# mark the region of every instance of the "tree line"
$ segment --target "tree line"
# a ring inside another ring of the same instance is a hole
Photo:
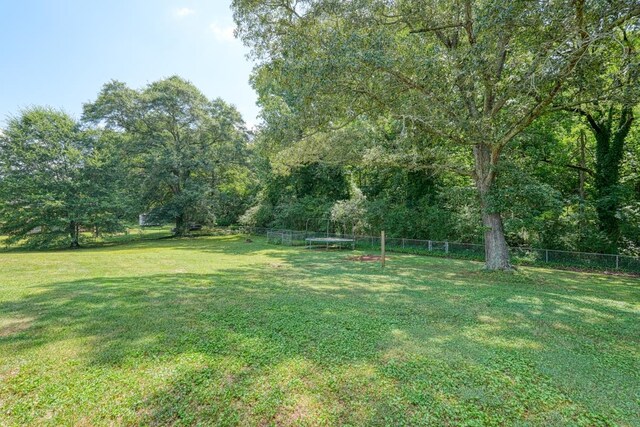
[[[153,222],[173,221],[178,236],[187,232],[191,224],[229,224],[304,229],[309,219],[332,218],[361,232],[376,233],[383,229],[391,236],[484,243],[487,269],[510,269],[509,246],[519,245],[594,252],[640,253],[640,132],[636,123],[640,96],[640,5],[634,0],[519,1],[423,0],[341,2],[330,0],[272,1],[234,0],[232,6],[240,38],[250,47],[255,66],[251,81],[259,97],[262,123],[249,133],[236,109],[221,100],[208,100],[195,86],[176,76],[134,90],[117,81],[107,83],[94,101],[84,106],[82,118],[77,122],[58,110],[30,108],[9,122],[0,139],[0,231],[11,242],[53,243],[62,239],[76,246],[80,229],[115,233],[142,212]]]
[[[121,232],[144,212],[147,221],[153,223],[175,222],[175,235],[184,235],[192,224],[233,223],[246,208],[252,182],[248,150],[249,134],[238,111],[221,99],[209,100],[190,82],[175,76],[151,84],[139,90],[129,88],[123,82],[111,81],[104,86],[94,102],[84,105],[82,117],[78,122],[62,111],[46,107],[31,107],[10,119],[0,138],[0,235],[7,235],[6,244],[21,242],[37,247],[62,245],[79,246],[81,231],[89,231],[96,234]]]
[[[403,196],[407,214],[392,215],[392,226],[411,216],[414,225],[406,224],[405,235],[424,223],[429,235],[447,233],[449,238],[479,237],[484,243],[487,269],[510,270],[509,244],[528,243],[593,250],[634,250],[637,246],[637,133],[632,130],[638,103],[638,37],[640,6],[636,0],[517,1],[431,0],[364,0],[341,2],[332,0],[274,1],[233,0],[238,35],[250,47],[257,65],[252,79],[262,104],[265,126],[261,138],[279,168],[294,169],[320,163],[350,170],[362,191],[370,179],[399,180],[387,196],[394,214]],[[413,174],[428,178],[431,185],[412,189]],[[370,210],[380,199],[375,190],[366,193]],[[456,223],[467,215],[474,218],[472,227]],[[580,184],[575,191],[576,171]],[[416,196],[422,206],[414,207]]]

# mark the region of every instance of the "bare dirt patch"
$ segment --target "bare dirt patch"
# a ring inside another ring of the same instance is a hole
[[[309,398],[305,396],[301,396],[293,407],[285,408],[281,408],[279,412],[275,417],[276,425],[281,426],[290,426],[303,424],[305,420],[310,419],[313,411],[313,404]]]
[[[15,377],[20,373],[20,369],[19,367],[15,367],[4,372],[0,372],[0,382],[3,382]],[[2,402],[0,399],[0,403]]]
[[[0,321],[0,337],[8,337],[15,334],[22,332],[28,329],[33,323],[32,319],[24,318],[22,319],[17,319],[2,321]]]
[[[375,255],[362,255],[358,256],[352,256],[345,258],[350,261],[367,262],[377,262],[381,261],[381,256]],[[389,257],[385,257],[385,260],[389,260]]]

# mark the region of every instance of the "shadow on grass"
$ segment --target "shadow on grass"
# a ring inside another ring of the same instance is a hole
[[[274,253],[274,263],[222,270],[211,274],[166,274],[141,277],[95,278],[49,285],[40,293],[0,304],[0,317],[30,320],[29,327],[0,336],[0,349],[10,355],[79,336],[88,342],[80,356],[89,366],[132,367],[149,360],[169,360],[195,354],[204,358],[200,366],[182,369],[160,390],[147,397],[140,409],[141,418],[151,423],[191,423],[204,419],[223,424],[263,422],[279,424],[298,423],[324,414],[336,422],[358,424],[419,423],[429,419],[449,422],[522,419],[524,411],[543,418],[550,411],[564,418],[607,410],[629,422],[635,408],[632,396],[637,395],[638,339],[638,288],[627,282],[611,283],[589,276],[588,284],[553,273],[509,276],[488,274],[470,269],[470,262],[437,259],[425,266],[413,257],[394,257],[384,272],[376,265],[345,261],[347,253],[321,252],[268,247],[231,237],[212,240],[172,239],[170,249],[244,255],[260,252]],[[163,247],[162,241],[135,244]],[[287,375],[303,382],[293,386]]]

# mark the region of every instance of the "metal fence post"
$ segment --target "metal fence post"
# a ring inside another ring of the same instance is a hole
[[[445,243],[445,253],[447,253],[448,255],[449,251],[449,243],[447,240]]]
[[[405,240],[406,239],[402,238],[402,247],[404,250],[405,246]]]
[[[385,242],[386,240],[385,235],[385,231],[381,231],[381,265],[383,269],[385,266]]]
[[[619,269],[619,255],[616,255],[616,269]]]
[[[549,251],[547,250],[545,250],[545,262],[549,262]]]
[[[428,242],[428,251],[432,251],[432,242],[430,239]]]

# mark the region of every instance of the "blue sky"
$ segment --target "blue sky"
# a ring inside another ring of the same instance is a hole
[[[0,0],[0,125],[22,108],[34,105],[45,105],[61,108],[79,119],[83,103],[94,100],[103,84],[112,79],[124,81],[131,87],[139,88],[153,81],[176,74],[190,80],[210,98],[220,97],[236,106],[250,126],[255,124],[258,110],[255,104],[256,97],[248,82],[252,64],[245,58],[248,51],[233,35],[233,23],[229,0]]]

